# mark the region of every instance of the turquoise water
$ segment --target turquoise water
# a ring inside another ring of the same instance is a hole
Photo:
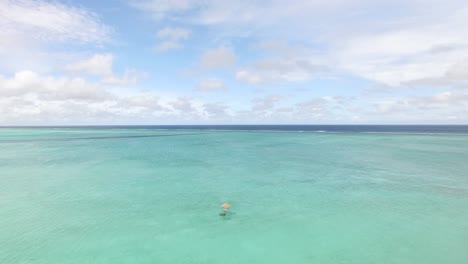
[[[468,135],[265,132],[113,129],[0,129],[0,263],[288,263],[426,263],[468,263]],[[224,201],[233,204],[228,217],[219,216],[220,206]]]

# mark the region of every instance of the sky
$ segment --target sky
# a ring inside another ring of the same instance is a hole
[[[400,0],[386,1],[364,0],[249,0],[116,0],[112,1],[76,0],[0,0],[0,125],[153,125],[176,124],[468,124],[468,2],[464,0]]]

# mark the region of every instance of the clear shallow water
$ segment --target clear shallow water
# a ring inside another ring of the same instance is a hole
[[[468,258],[468,134],[400,134],[263,132],[194,130],[162,130],[122,128],[116,129],[45,128],[41,129],[0,129],[0,263],[361,263],[465,263]],[[231,215],[225,218],[218,216],[222,202],[232,203]]]

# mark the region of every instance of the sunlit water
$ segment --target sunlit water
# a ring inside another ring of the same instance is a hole
[[[184,130],[99,129],[0,129],[0,263],[156,263],[296,263],[359,263],[468,263],[468,134],[391,134]],[[233,204],[227,217],[220,217],[220,206],[224,201]]]

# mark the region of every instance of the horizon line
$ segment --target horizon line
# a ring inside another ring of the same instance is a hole
[[[213,126],[468,126],[468,124],[429,124],[431,123],[423,124],[349,124],[343,123],[345,124],[163,124],[159,125],[151,124],[126,125],[122,124],[114,125],[106,125],[108,124],[98,125],[0,125],[0,128],[39,128],[62,127],[141,127],[145,126],[160,127],[177,127],[196,126],[200,127]]]

